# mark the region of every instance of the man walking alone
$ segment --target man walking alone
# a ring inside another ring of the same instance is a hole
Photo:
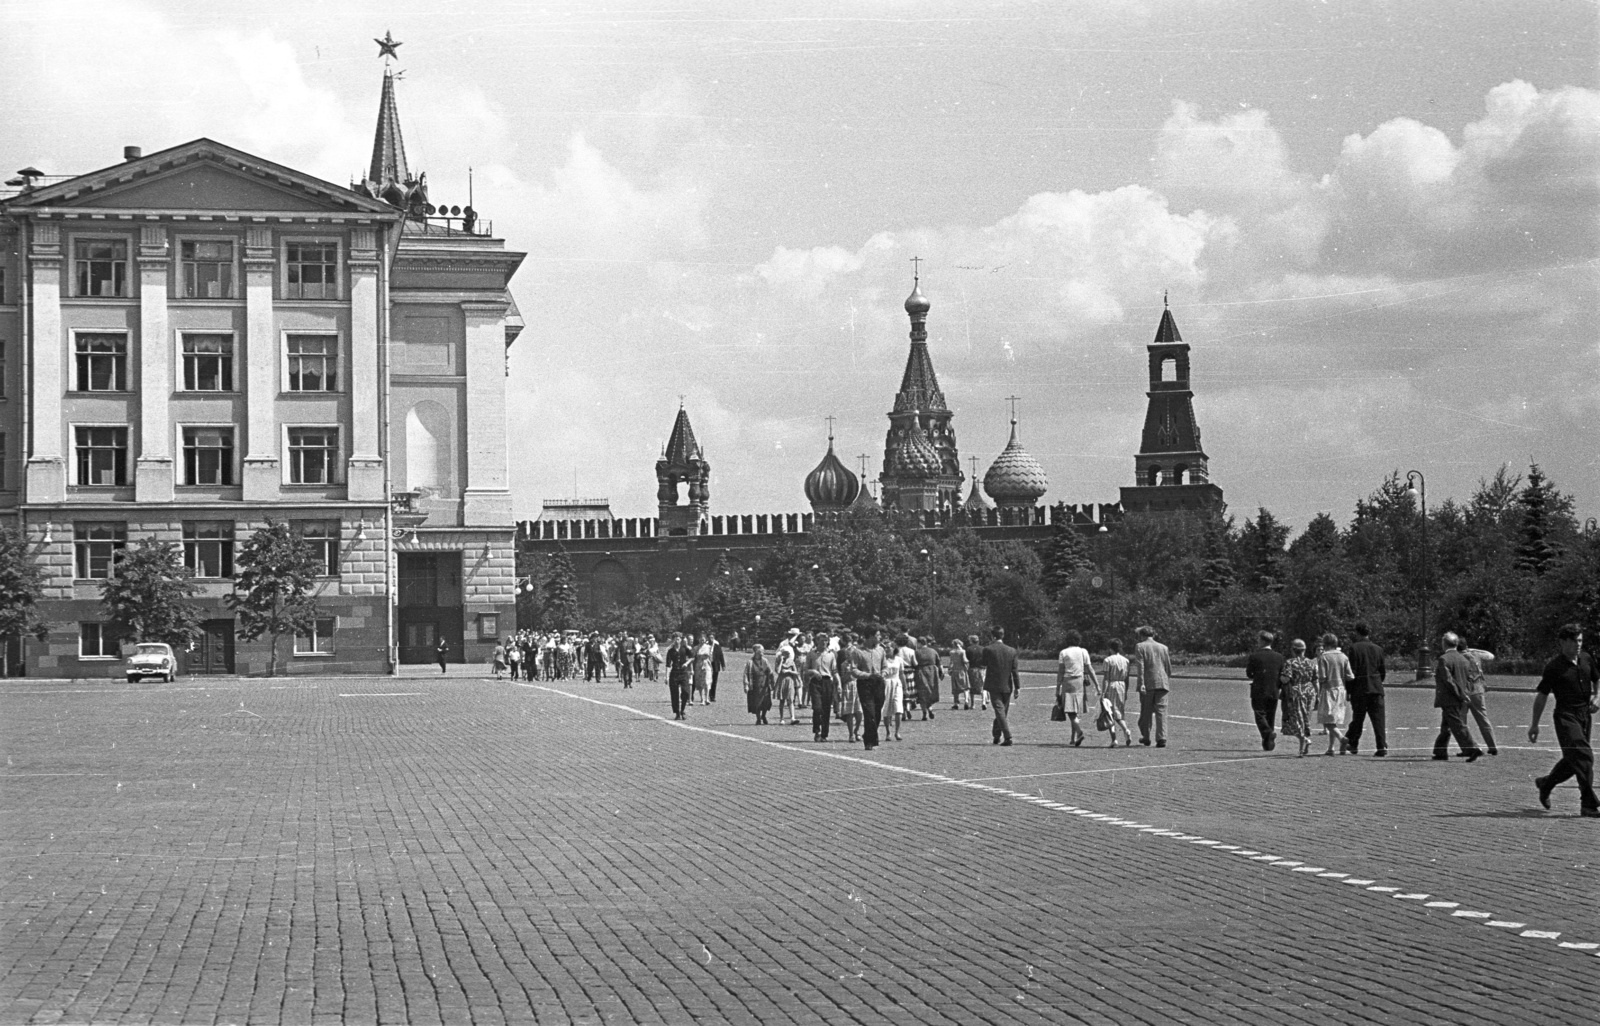
[[[1137,677],[1140,700],[1139,726],[1141,733],[1141,745],[1150,746],[1153,726],[1156,748],[1167,747],[1166,713],[1171,677],[1170,653],[1167,647],[1155,639],[1153,627],[1141,626],[1135,631],[1140,638],[1130,665],[1130,676]]]
[[[1351,720],[1345,738],[1348,751],[1355,755],[1362,735],[1363,719],[1370,720],[1376,758],[1387,756],[1385,697],[1386,668],[1382,649],[1370,639],[1368,625],[1358,622],[1354,628],[1357,640],[1350,648],[1347,654],[1353,673],[1348,690],[1351,713]]]
[[[1263,751],[1271,751],[1275,748],[1277,733],[1275,727],[1280,681],[1286,662],[1285,657],[1272,649],[1274,634],[1264,630],[1258,635],[1261,646],[1248,657],[1246,672],[1250,682],[1250,699],[1256,725],[1260,734]]]
[[[1540,722],[1547,699],[1553,694],[1557,700],[1552,722],[1563,756],[1548,776],[1534,779],[1544,809],[1550,809],[1550,796],[1555,786],[1575,776],[1580,794],[1580,816],[1600,819],[1600,803],[1593,785],[1593,756],[1590,742],[1593,713],[1600,712],[1600,676],[1590,655],[1581,651],[1583,637],[1581,627],[1574,623],[1563,626],[1558,633],[1559,653],[1546,664],[1537,689],[1528,736],[1530,743],[1537,743]]]
[[[997,625],[993,630],[993,642],[983,650],[984,687],[994,705],[994,719],[992,727],[992,744],[1011,747],[1013,740],[1008,720],[1009,707],[1012,699],[1020,690],[1016,659],[1016,650],[1005,644],[1005,629]]]

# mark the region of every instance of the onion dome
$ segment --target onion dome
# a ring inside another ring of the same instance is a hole
[[[847,509],[855,502],[862,489],[859,478],[844,466],[835,454],[833,437],[830,432],[827,454],[806,478],[804,486],[805,495],[815,511]]]
[[[1001,507],[1032,507],[1049,488],[1048,479],[1040,463],[1019,444],[1017,437],[1017,420],[1012,417],[1010,441],[985,474],[983,486],[988,495]]]
[[[904,306],[905,311],[915,318],[925,316],[931,308],[931,303],[921,291],[919,280],[914,280],[914,286],[912,292],[905,301]]]
[[[964,503],[964,508],[970,511],[984,511],[993,507],[981,491],[979,482],[976,476],[974,475],[970,492]]]
[[[903,430],[890,452],[893,474],[902,477],[936,477],[943,473],[943,459],[914,416]]]

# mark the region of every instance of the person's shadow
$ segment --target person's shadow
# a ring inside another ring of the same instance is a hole
[[[1504,810],[1484,812],[1457,812],[1437,814],[1434,818],[1493,819],[1539,819],[1543,818],[1564,819],[1573,819],[1578,818],[1577,814],[1568,815],[1554,814],[1541,809],[1528,809],[1524,810]]]

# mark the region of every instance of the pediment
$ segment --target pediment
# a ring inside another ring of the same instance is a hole
[[[274,212],[397,214],[389,205],[340,186],[208,140],[197,141],[64,181],[22,197],[16,206],[157,211]]]

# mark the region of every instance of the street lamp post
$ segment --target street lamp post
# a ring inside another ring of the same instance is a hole
[[[1428,545],[1428,526],[1426,510],[1426,492],[1425,477],[1420,471],[1412,470],[1407,475],[1408,488],[1406,495],[1418,501],[1421,521],[1422,566],[1420,588],[1421,629],[1416,672],[1416,680],[1423,681],[1430,675],[1427,600],[1431,566],[1431,551]]]

